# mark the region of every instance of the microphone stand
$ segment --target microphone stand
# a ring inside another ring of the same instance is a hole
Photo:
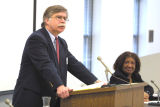
[[[102,60],[102,59],[99,55],[97,58],[102,64],[105,68],[105,72],[108,83],[107,85],[103,85],[102,87],[109,87],[117,85],[115,84],[110,84],[108,77],[108,72],[114,77],[129,84],[132,85],[130,83],[118,77],[114,76],[107,66],[106,66]]]
[[[109,84],[109,80],[107,68],[105,71],[107,81]]]
[[[107,87],[111,87],[112,86],[109,81],[108,73],[108,69],[105,70],[106,77],[108,84],[106,85],[102,85],[102,88]]]
[[[158,89],[158,102],[156,103],[160,103],[159,100],[160,89],[159,91]]]

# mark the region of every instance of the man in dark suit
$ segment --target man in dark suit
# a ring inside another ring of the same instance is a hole
[[[100,82],[92,73],[88,71],[86,67],[73,56],[69,51],[66,43],[65,40],[58,36],[58,34],[64,31],[66,22],[68,17],[67,8],[66,10],[63,6],[57,5],[54,6],[52,6],[48,7],[44,13],[43,18],[42,28],[32,33],[28,39],[25,46],[23,53],[20,70],[19,77],[18,77],[14,92],[13,99],[13,103],[14,107],[42,107],[43,104],[42,99],[43,96],[50,96],[51,98],[51,107],[59,107],[59,99],[62,98],[66,98],[69,96],[69,92],[73,90],[66,86],[66,82],[67,72],[68,71],[82,81],[87,84],[91,84],[96,82]],[[56,39],[57,44],[55,45],[54,43]]]

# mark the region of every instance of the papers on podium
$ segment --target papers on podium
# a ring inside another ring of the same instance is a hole
[[[73,87],[73,91],[87,90],[92,89],[101,88],[102,86],[103,84],[104,86],[104,82],[99,82],[101,83],[97,83],[93,84],[80,87],[74,88]],[[116,84],[118,85],[114,84],[111,84],[111,86],[125,86],[126,85],[131,86],[136,84],[140,84],[138,83],[133,83],[129,84]]]
[[[158,94],[156,93],[153,94],[154,97],[158,97]]]
[[[97,83],[85,86],[81,87],[74,88],[73,91],[86,90],[92,89],[99,88],[105,83],[103,82],[99,82],[101,83]]]

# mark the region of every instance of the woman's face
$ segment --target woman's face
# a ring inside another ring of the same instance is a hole
[[[127,57],[124,62],[123,67],[122,69],[124,70],[122,71],[128,74],[132,74],[135,70],[136,63],[134,59],[131,57]]]

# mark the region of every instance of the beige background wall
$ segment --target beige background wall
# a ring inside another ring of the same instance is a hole
[[[140,58],[141,60],[141,64],[142,64],[141,68],[141,72],[140,72],[144,81],[148,82],[151,86],[152,85],[156,93],[157,89],[150,81],[153,80],[159,87],[160,85],[160,53],[157,54],[154,54],[146,56]]]

